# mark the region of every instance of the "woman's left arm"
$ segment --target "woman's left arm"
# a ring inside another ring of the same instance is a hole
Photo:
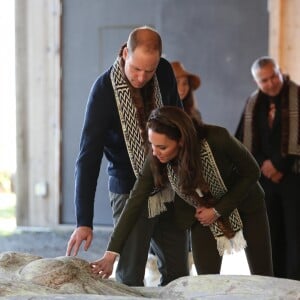
[[[142,174],[138,178],[127,200],[126,204],[114,229],[107,247],[107,250],[103,256],[103,257],[96,261],[90,263],[91,268],[93,273],[98,274],[103,278],[108,278],[112,273],[113,269],[113,265],[119,253],[121,253],[123,246],[135,224],[138,218],[148,202],[148,198],[153,189],[154,185],[153,177],[150,166],[147,160],[144,165]]]

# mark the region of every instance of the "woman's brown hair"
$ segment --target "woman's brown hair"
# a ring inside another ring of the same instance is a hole
[[[176,171],[179,185],[183,193],[189,194],[197,188],[200,187],[203,191],[207,189],[201,171],[202,170],[200,155],[200,139],[204,137],[204,132],[202,124],[197,121],[199,120],[192,120],[181,108],[170,106],[163,106],[152,111],[147,122],[147,129],[150,129],[155,132],[166,135],[167,137],[180,143],[180,148],[177,156],[171,163]],[[150,161],[155,183],[157,187],[163,187],[167,181],[166,164],[162,164],[152,153],[150,148]]]

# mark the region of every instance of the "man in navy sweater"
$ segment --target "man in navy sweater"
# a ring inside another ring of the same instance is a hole
[[[136,179],[139,175],[146,157],[147,133],[145,127],[148,116],[152,109],[164,105],[182,106],[177,91],[176,81],[170,64],[161,57],[162,49],[161,37],[154,29],[145,26],[134,29],[130,34],[127,43],[122,47],[119,55],[110,69],[95,80],[91,89],[86,109],[80,145],[80,151],[76,162],[75,181],[75,202],[77,222],[77,226],[69,240],[66,255],[77,255],[83,240],[85,251],[90,247],[93,237],[93,224],[95,192],[103,154],[108,159],[109,193],[113,216],[114,224],[116,224]],[[169,200],[162,215],[152,218],[148,218],[148,209],[146,205],[123,249],[117,266],[116,277],[118,281],[131,286],[142,286],[148,254],[150,244],[158,259],[158,265],[161,275],[160,285],[165,285],[175,279],[189,274],[187,261],[188,251],[188,243],[187,232],[177,228],[173,221],[173,194],[167,190],[154,193],[151,201],[155,201],[155,197],[168,197]]]

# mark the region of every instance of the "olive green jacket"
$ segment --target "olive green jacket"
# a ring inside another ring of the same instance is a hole
[[[214,208],[223,216],[228,216],[237,207],[242,216],[245,213],[250,213],[258,209],[264,209],[264,193],[258,182],[260,174],[260,170],[254,158],[246,148],[224,128],[217,126],[209,125],[205,125],[207,129],[207,135],[206,139],[210,147],[219,171],[228,191],[219,200]],[[120,253],[123,245],[140,214],[145,205],[147,205],[149,195],[153,189],[154,181],[149,164],[146,160],[142,175],[139,176],[130,194],[128,201],[112,234],[107,250]],[[177,195],[175,195],[174,212],[174,218],[179,227],[183,229],[187,229],[196,221],[195,216],[195,208],[189,205]]]

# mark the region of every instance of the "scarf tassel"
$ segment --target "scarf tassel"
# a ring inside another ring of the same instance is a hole
[[[149,197],[148,204],[148,214],[149,218],[152,218],[167,210],[165,203],[172,202],[174,201],[175,192],[174,191],[171,187],[167,187],[153,195]]]
[[[216,237],[217,244],[217,248],[220,255],[221,257],[225,254],[229,254],[230,255],[234,253],[244,249],[247,247],[247,243],[244,237],[242,229],[235,233],[235,235],[233,238],[229,239],[224,236],[222,236]]]

